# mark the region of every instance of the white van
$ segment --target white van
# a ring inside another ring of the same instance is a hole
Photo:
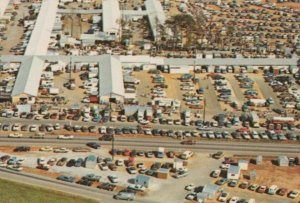
[[[193,156],[193,152],[191,151],[187,151],[183,152],[180,156],[180,158],[186,160]]]
[[[277,194],[276,193],[277,189],[278,191],[278,186],[276,185],[271,185],[273,186],[269,187],[267,193],[271,195]]]

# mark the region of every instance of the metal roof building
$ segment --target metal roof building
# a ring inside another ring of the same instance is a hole
[[[289,160],[287,156],[278,156],[278,157],[277,161],[279,166],[289,166]]]
[[[121,23],[121,13],[119,4],[119,0],[103,0],[102,5],[103,14],[102,18],[103,24],[103,32],[104,32],[109,35],[118,35],[120,31]]]
[[[108,55],[104,55],[102,56],[101,57],[101,61],[99,64],[99,95],[100,101],[107,102],[108,102],[110,98],[113,98],[117,100],[123,100],[125,95],[125,92],[123,78],[123,74],[121,62],[114,56]]]
[[[58,8],[58,6],[59,0],[44,0],[42,3],[38,17],[33,31],[28,44],[24,55],[47,55],[48,46],[50,42],[50,37],[55,23],[56,15]]]
[[[212,184],[207,184],[209,185],[205,185],[203,188],[202,193],[207,194],[208,198],[214,198],[219,189],[219,186]]]
[[[6,9],[9,4],[10,0],[1,0],[0,3],[0,17],[1,19],[4,15]]]
[[[22,63],[18,73],[11,96],[13,100],[13,102],[17,102],[21,99],[23,98],[27,99],[30,97],[36,97],[38,94],[38,90],[40,83],[41,76],[43,71],[44,63],[45,62],[37,57],[30,57]]]
[[[241,170],[239,166],[231,165],[230,166],[227,171],[227,178],[233,180],[238,180],[240,175],[240,170]]]
[[[159,25],[164,25],[166,18],[164,11],[160,1],[158,0],[148,0],[145,2],[145,6],[147,11],[149,21],[154,39],[156,40],[158,36],[158,34],[157,30]]]

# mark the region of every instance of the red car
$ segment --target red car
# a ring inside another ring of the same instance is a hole
[[[278,195],[283,196],[285,196],[287,194],[288,190],[287,188],[280,188],[278,191]]]

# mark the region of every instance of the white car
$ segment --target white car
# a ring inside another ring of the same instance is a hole
[[[65,148],[56,148],[52,151],[55,153],[66,153],[70,151],[69,149]]]
[[[17,160],[16,164],[18,165],[22,165],[24,163],[25,159],[26,158],[21,158]]]
[[[47,127],[46,125],[46,129],[48,132],[52,132],[54,130],[53,126],[49,125]]]
[[[101,126],[100,129],[100,134],[105,134],[107,131],[107,127],[105,126]]]
[[[31,125],[29,129],[30,132],[36,132],[37,130],[37,125]]]
[[[195,189],[195,185],[194,184],[190,184],[185,186],[185,190],[190,191],[194,190]]]
[[[43,118],[42,115],[37,115],[35,118],[35,120],[41,120]]]
[[[12,131],[19,131],[20,129],[20,124],[14,124],[12,127]]]
[[[61,129],[60,125],[61,124],[57,123],[54,125],[54,129],[57,130]]]
[[[74,138],[74,136],[72,135],[60,135],[56,138],[60,139],[69,140]]]
[[[221,172],[221,170],[219,169],[217,169],[213,171],[211,175],[212,177],[217,178],[220,176]]]
[[[90,117],[85,117],[81,120],[84,122],[89,122],[90,121]]]
[[[260,138],[257,132],[255,131],[253,131],[252,134],[253,139],[259,139]]]
[[[234,196],[233,198],[232,196],[229,202],[230,203],[237,203],[239,201],[239,197]]]
[[[16,165],[8,165],[7,168],[15,171],[22,171],[23,169],[23,167]]]
[[[194,192],[192,193],[187,194],[185,198],[188,200],[194,200],[197,194],[197,193]]]
[[[102,171],[107,171],[108,169],[108,167],[106,163],[99,163],[99,166]]]
[[[124,164],[124,160],[123,159],[120,159],[116,160],[116,165],[119,166],[123,166]]]
[[[86,97],[84,98],[83,98],[82,102],[85,103],[90,103],[90,98]]]
[[[229,193],[227,192],[222,192],[218,199],[218,201],[222,202],[226,202],[229,196]]]
[[[139,119],[139,123],[143,125],[145,125],[149,124],[149,121],[147,120],[142,120],[144,119],[140,120]]]
[[[53,148],[49,146],[46,146],[41,148],[38,150],[48,152],[53,151]]]
[[[145,191],[145,187],[141,185],[129,185],[128,188],[134,190],[139,191],[143,191],[141,192]]]
[[[231,164],[222,164],[221,167],[221,169],[229,169],[230,165]]]
[[[288,195],[288,197],[294,199],[298,197],[300,193],[300,191],[298,190],[292,190]]]
[[[44,157],[40,157],[39,159],[38,157],[37,164],[39,165],[43,165],[47,163],[46,160],[46,158]]]
[[[108,178],[112,183],[118,183],[119,181],[118,177],[115,175],[109,175]]]
[[[11,133],[7,136],[10,138],[19,138],[23,137],[23,134],[17,133]]]
[[[0,167],[7,167],[7,163],[5,162],[0,161]]]

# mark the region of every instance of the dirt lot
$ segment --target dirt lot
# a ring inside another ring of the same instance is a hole
[[[64,27],[63,31],[65,32],[63,33],[68,33],[67,32],[72,34],[72,37],[75,37],[76,39],[80,39],[81,34],[82,34],[88,31],[88,29],[90,29],[91,24],[90,24],[87,22],[82,22],[81,18],[76,15],[68,16],[66,15],[63,22]],[[82,18],[88,18],[88,19],[92,16],[88,15],[83,15]],[[72,21],[73,22],[73,26],[72,23]],[[73,19],[73,21],[72,20],[70,19]]]
[[[135,77],[140,80],[140,84],[138,86],[137,84],[137,89],[136,93],[137,99],[138,100],[140,105],[145,105],[151,102],[151,88],[154,86],[152,82],[151,74],[150,74],[145,71],[142,71],[138,72],[133,72]]]

